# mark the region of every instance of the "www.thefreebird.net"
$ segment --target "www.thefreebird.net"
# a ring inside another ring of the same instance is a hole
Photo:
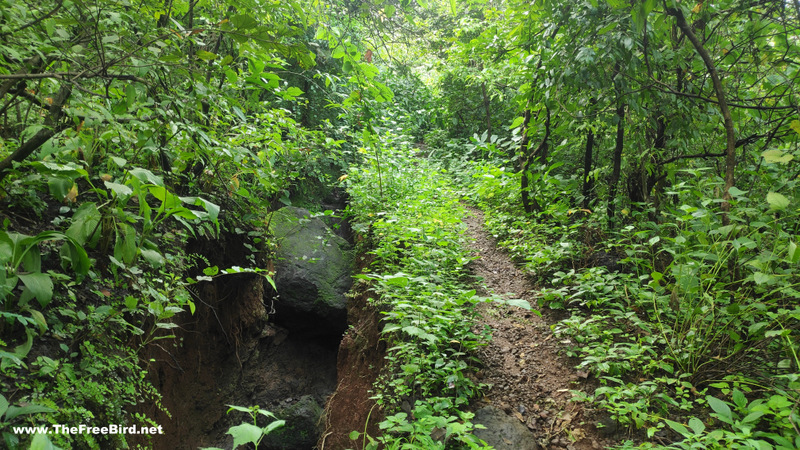
[[[126,426],[114,424],[103,426],[92,426],[83,424],[79,425],[72,425],[55,424],[47,426],[20,426],[12,427],[14,433],[19,435],[28,434],[62,434],[73,435],[82,434],[105,435],[125,434],[140,435],[145,435],[164,434],[163,430],[161,425],[155,426],[144,426],[134,425]]]

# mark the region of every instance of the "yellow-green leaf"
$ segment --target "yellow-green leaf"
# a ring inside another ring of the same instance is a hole
[[[794,158],[792,154],[787,154],[779,150],[769,150],[762,152],[761,155],[767,163],[778,163],[785,164],[789,162]]]
[[[800,134],[800,120],[794,120],[790,123],[790,127],[799,134]]]
[[[200,59],[206,61],[211,61],[215,59],[217,55],[213,53],[207,51],[201,50],[196,51],[196,56]]]
[[[771,209],[776,210],[784,210],[789,206],[790,202],[788,198],[783,195],[779,193],[773,192],[768,192],[766,199],[769,204]]]

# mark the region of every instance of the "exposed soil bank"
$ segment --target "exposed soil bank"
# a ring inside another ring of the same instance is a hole
[[[271,308],[269,296],[265,296],[266,282],[262,277],[250,274],[223,276],[211,282],[198,284],[195,301],[197,308],[194,317],[182,312],[174,330],[178,339],[163,340],[150,346],[148,357],[154,360],[150,373],[152,384],[163,394],[163,406],[170,412],[169,417],[153,405],[144,406],[164,429],[164,435],[154,437],[149,446],[156,449],[194,449],[205,446],[232,447],[232,437],[224,434],[231,425],[238,425],[248,418],[238,411],[227,415],[228,405],[257,406],[275,412],[288,408],[300,401],[309,402],[309,397],[322,406],[336,386],[336,354],[339,337],[324,336],[310,339],[295,336],[292,332],[272,324],[269,315]],[[221,267],[246,266],[243,243],[235,237],[222,241],[196,243],[190,251],[208,256],[211,264]],[[303,431],[305,440],[290,445],[274,444],[264,448],[307,450],[313,447],[320,431]]]
[[[325,431],[317,446],[321,450],[363,449],[365,445],[364,440],[352,441],[348,435],[353,431],[365,432],[371,436],[379,435],[378,423],[383,420],[383,411],[371,400],[373,384],[384,366],[386,346],[380,335],[382,326],[380,322],[381,316],[377,308],[369,302],[365,283],[354,287],[354,295],[348,303],[348,323],[350,327],[343,337],[339,349],[337,365],[338,379],[336,391],[326,406],[325,423]],[[361,267],[367,265],[362,259]]]

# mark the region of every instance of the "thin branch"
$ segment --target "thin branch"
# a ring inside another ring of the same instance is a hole
[[[63,5],[63,0],[58,0],[55,8],[48,13],[41,17],[37,18],[33,21],[18,28],[14,30],[0,33],[0,37],[3,37],[11,35],[30,27],[35,25],[44,20],[53,16]]]
[[[145,83],[147,81],[134,75],[118,74],[105,74],[87,73],[87,71],[81,72],[65,72],[43,73],[26,73],[4,74],[0,74],[0,79],[13,80],[44,79],[52,78],[67,81],[79,78],[106,78],[135,81]]]
[[[49,109],[49,113],[45,121],[45,126],[13,152],[0,162],[0,180],[2,180],[8,172],[8,169],[12,167],[13,163],[21,161],[29,156],[55,135],[68,128],[69,124],[61,121],[65,115],[63,107],[71,93],[71,84],[64,84],[55,97],[52,104]]]
[[[726,153],[706,153],[690,155],[679,155],[663,161],[656,163],[659,165],[665,165],[683,159],[694,159],[701,158],[718,157],[722,157],[726,156]]]

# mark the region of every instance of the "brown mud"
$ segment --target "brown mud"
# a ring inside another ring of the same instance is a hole
[[[493,330],[491,343],[481,350],[479,356],[485,367],[479,372],[480,381],[491,385],[475,409],[488,405],[495,406],[524,423],[533,434],[540,447],[547,449],[574,449],[578,450],[603,448],[612,444],[595,425],[599,417],[584,404],[572,402],[572,390],[593,391],[594,387],[587,378],[587,374],[574,369],[575,363],[561,353],[563,346],[552,334],[550,324],[557,320],[543,309],[541,316],[532,311],[496,303],[487,303],[481,305],[483,322]],[[514,263],[508,254],[498,249],[496,241],[483,227],[483,211],[468,207],[469,213],[465,220],[469,234],[474,240],[471,247],[477,259],[472,264],[473,273],[483,279],[482,295],[498,295],[507,299],[525,299],[536,309],[537,288]]]

